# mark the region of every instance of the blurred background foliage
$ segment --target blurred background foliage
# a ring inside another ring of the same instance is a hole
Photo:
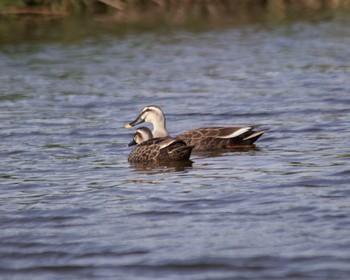
[[[210,19],[218,19],[224,17],[233,17],[243,18],[260,13],[264,13],[270,17],[281,18],[318,11],[329,10],[350,10],[350,0],[0,0],[0,11],[2,15],[17,14],[34,14],[63,16],[81,14],[106,14],[111,15],[114,19],[126,21],[133,21],[143,19],[165,18],[174,22],[184,21],[190,17],[204,17]]]
[[[216,26],[223,27],[227,26],[256,23],[273,24],[286,23],[297,20],[320,20],[329,19],[340,14],[347,14],[350,10],[350,0],[0,0],[0,44],[18,42],[25,40],[44,40],[58,39],[69,42],[81,39],[87,34],[100,33],[96,26],[103,27],[110,32],[124,34],[131,31],[135,32],[184,26],[193,30]]]

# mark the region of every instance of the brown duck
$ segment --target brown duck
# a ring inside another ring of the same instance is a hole
[[[266,132],[266,130],[254,131],[252,126],[240,126],[236,127],[215,127],[199,128],[186,131],[176,136],[176,138],[184,141],[188,145],[194,145],[194,151],[201,151],[228,148],[237,148],[241,147],[252,146],[257,139]],[[155,105],[151,105],[145,107],[134,121],[124,126],[130,128],[141,123],[146,122],[152,123],[153,127],[152,133],[153,137],[170,137],[166,127],[165,117],[160,107]]]
[[[152,132],[146,127],[139,127],[135,132],[133,139],[133,141],[129,143],[129,146],[135,145],[137,144],[136,148],[130,153],[128,158],[129,162],[134,163],[144,163],[161,162],[182,161],[186,161],[190,159],[191,152],[194,147],[187,145],[184,141],[177,139],[169,137],[153,138]]]

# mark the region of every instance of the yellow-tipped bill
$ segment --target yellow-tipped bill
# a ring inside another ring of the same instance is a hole
[[[129,123],[125,125],[125,128],[132,128],[132,127]]]

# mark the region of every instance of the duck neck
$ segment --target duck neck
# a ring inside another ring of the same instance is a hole
[[[165,118],[163,118],[157,121],[158,122],[153,123],[153,129],[152,133],[154,138],[161,137],[167,137],[169,136],[168,132],[166,128]]]

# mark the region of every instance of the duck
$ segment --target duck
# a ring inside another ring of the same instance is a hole
[[[254,130],[254,126],[239,126],[229,127],[220,126],[216,127],[209,127],[197,128],[186,131],[176,136],[175,138],[183,141],[190,146],[194,146],[193,151],[208,151],[218,149],[225,149],[240,148],[254,146],[254,142],[258,140],[267,130]],[[125,125],[125,128],[130,128],[145,122],[153,124],[152,137],[170,137],[166,127],[166,121],[165,116],[161,108],[156,105],[150,105],[143,108],[141,112],[135,120]]]
[[[174,138],[168,137],[161,137],[153,138],[153,135],[150,129],[146,127],[141,127],[136,130],[134,134],[133,139],[128,145],[129,146],[137,145],[132,152],[128,155],[128,161],[132,163],[165,163],[175,161],[188,161],[191,155],[192,150],[195,146],[188,145],[182,140]]]

